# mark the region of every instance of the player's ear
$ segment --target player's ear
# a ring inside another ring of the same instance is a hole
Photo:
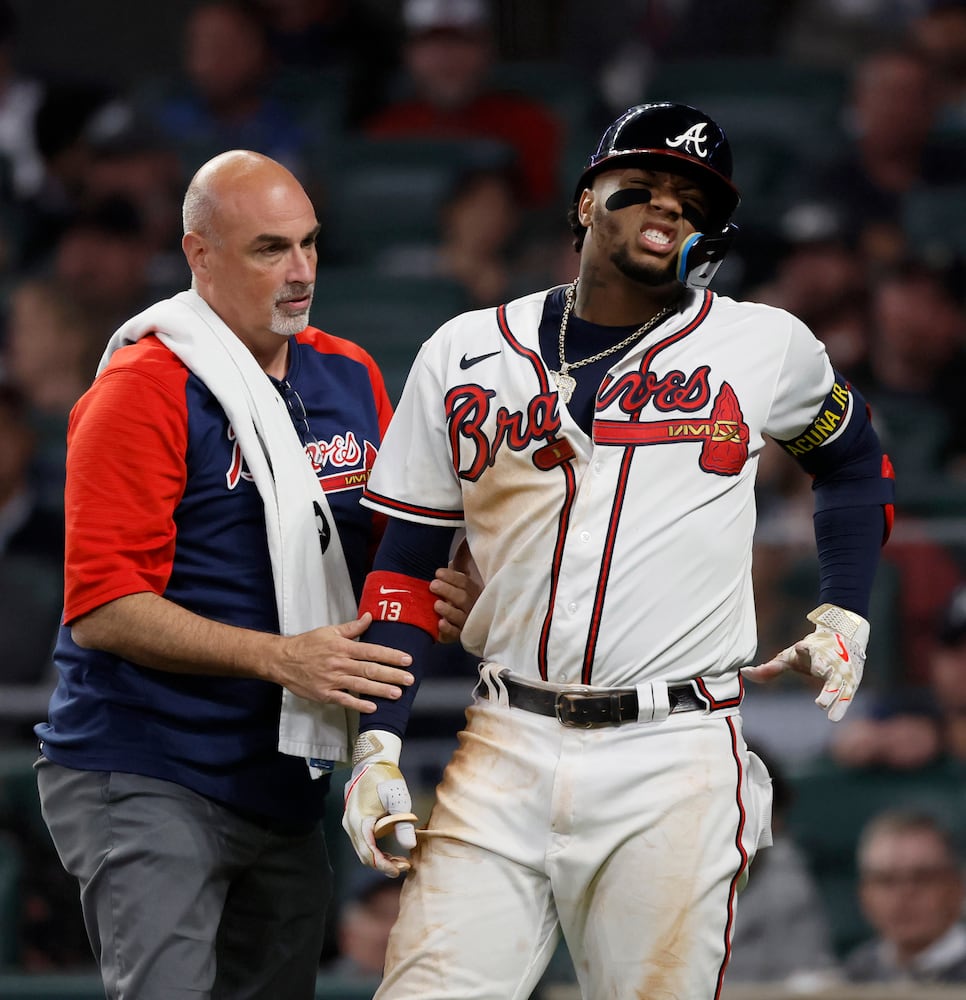
[[[585,188],[582,192],[578,200],[577,209],[577,217],[580,224],[589,229],[595,200],[594,191],[590,188]]]

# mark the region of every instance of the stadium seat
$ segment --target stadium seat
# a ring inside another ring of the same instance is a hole
[[[321,262],[337,266],[366,266],[393,244],[438,240],[441,205],[460,173],[473,166],[498,166],[509,162],[510,152],[502,143],[479,140],[397,138],[377,139],[358,137],[342,142],[335,157],[331,150],[321,149],[318,159],[307,164],[322,223],[320,246]]]
[[[903,229],[910,246],[914,246],[927,259],[931,259],[940,265],[948,263],[954,258],[966,257],[966,183],[931,187],[917,187],[908,192],[902,199],[902,219]]]
[[[435,278],[387,277],[363,268],[323,268],[318,271],[311,323],[331,334],[354,341],[369,351],[380,366],[392,401],[398,401],[406,376],[420,346],[442,323],[468,307],[462,287],[449,279]]]
[[[20,884],[22,868],[22,858],[18,847],[12,836],[5,834],[0,829],[0,969],[14,967],[19,959]],[[0,996],[6,995],[0,991]]]

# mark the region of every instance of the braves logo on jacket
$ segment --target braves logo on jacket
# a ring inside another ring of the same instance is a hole
[[[377,446],[365,438],[360,442],[351,429],[326,441],[314,440],[305,445],[305,450],[326,494],[365,487],[377,453]],[[227,433],[232,445],[230,465],[226,473],[226,482],[229,490],[234,489],[242,479],[252,482],[252,477],[246,466],[232,427],[229,424]],[[324,473],[327,468],[334,468],[342,471]]]

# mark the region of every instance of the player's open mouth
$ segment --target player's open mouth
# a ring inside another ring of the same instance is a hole
[[[672,248],[674,242],[672,236],[663,230],[649,226],[640,233],[639,241],[644,248],[657,252],[667,251]]]

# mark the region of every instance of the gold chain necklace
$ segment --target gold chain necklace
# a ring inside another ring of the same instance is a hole
[[[649,320],[628,336],[616,344],[591,356],[569,364],[565,358],[565,341],[569,318],[575,302],[577,284],[579,279],[575,279],[567,288],[565,294],[565,305],[561,321],[558,342],[560,370],[550,372],[561,398],[565,404],[570,402],[577,383],[575,378],[568,373],[572,370],[590,364],[620,351],[634,342],[657,325],[677,307],[679,296],[674,298]]]

